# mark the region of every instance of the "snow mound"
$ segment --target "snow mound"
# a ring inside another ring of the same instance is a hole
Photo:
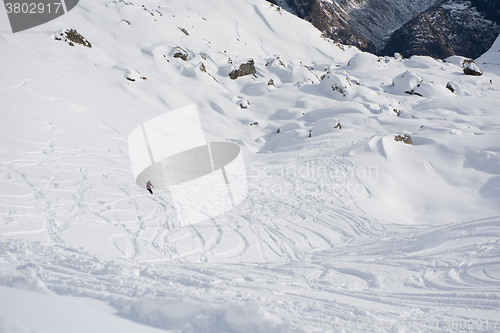
[[[339,125],[339,121],[335,117],[331,117],[329,118],[325,118],[323,119],[319,122],[314,125],[312,129],[312,133],[316,136],[316,135],[327,134],[341,129],[341,125]]]
[[[358,71],[373,70],[381,68],[387,68],[388,66],[384,58],[378,57],[370,53],[358,53],[349,60],[348,65],[349,69],[354,71]]]
[[[420,76],[412,71],[409,70],[404,73],[397,76],[392,80],[393,90],[392,88],[392,93],[402,95],[413,90],[416,86],[420,84],[423,80]]]
[[[328,72],[322,76],[320,84],[312,84],[303,86],[300,90],[304,92],[321,96],[329,96],[337,100],[341,100],[345,99],[348,95],[350,91],[352,84],[350,80],[345,75]]]
[[[457,66],[461,68],[462,68],[464,61],[470,59],[465,57],[456,55],[447,58],[443,61],[446,63],[449,63]]]
[[[422,82],[412,89],[414,94],[419,96],[428,98],[441,97],[451,97],[453,96],[451,91],[443,85],[432,82],[430,83]]]
[[[167,297],[159,298],[145,298],[122,308],[120,315],[138,322],[163,329],[180,331],[186,333],[193,333],[198,332],[202,333],[219,332],[243,333],[260,332],[291,332],[290,326],[277,316],[268,312],[260,305],[254,302],[224,303],[212,303],[186,296],[173,295]]]

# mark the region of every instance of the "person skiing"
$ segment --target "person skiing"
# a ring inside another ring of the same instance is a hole
[[[146,185],[147,190],[149,191],[152,196],[153,194],[153,190],[151,189],[155,187],[153,185],[149,180]]]

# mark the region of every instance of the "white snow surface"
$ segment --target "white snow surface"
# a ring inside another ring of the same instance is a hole
[[[0,33],[0,332],[402,332],[499,331],[500,319],[500,39],[476,63],[485,75],[474,77],[464,75],[459,65],[422,56],[408,59],[381,58],[325,40],[313,26],[262,0],[170,1],[146,0],[140,2],[87,0],[59,19],[23,33]],[[198,224],[180,227],[169,190],[159,190],[153,197],[135,184],[128,154],[127,138],[132,130],[149,119],[187,105],[196,104],[208,140],[237,142],[244,154],[249,190],[246,200],[232,211]],[[89,48],[54,39],[60,31],[75,29],[93,45]],[[251,58],[255,61],[257,74],[230,80],[228,73]],[[420,96],[403,93],[416,77]],[[393,140],[396,134],[410,134],[413,145]],[[172,56],[181,49],[188,54],[186,61]],[[455,94],[445,87],[450,82]]]

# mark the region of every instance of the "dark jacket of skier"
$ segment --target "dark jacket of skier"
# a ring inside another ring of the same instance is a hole
[[[154,188],[153,184],[149,181],[148,181],[146,185],[147,190],[151,193],[149,194],[153,194],[153,192],[152,188]]]

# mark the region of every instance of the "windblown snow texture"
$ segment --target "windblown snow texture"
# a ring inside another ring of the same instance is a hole
[[[147,0],[140,2],[94,0],[83,1],[65,16],[25,33],[0,34],[0,241],[0,331],[100,332],[317,332],[328,331],[449,332],[456,325],[473,325],[470,331],[496,332],[500,313],[500,116],[500,40],[476,62],[483,76],[466,76],[462,69],[463,56],[440,61],[427,57],[379,57],[325,39],[312,25],[262,0],[168,1]],[[231,212],[195,225],[180,227],[169,191],[158,191],[154,197],[135,184],[126,142],[130,132],[151,118],[196,103],[207,141],[231,141],[242,147],[249,188],[247,199]],[[256,73],[231,79],[228,74],[252,58]],[[88,47],[59,36],[72,28],[93,46]],[[394,139],[411,137],[411,145]]]

